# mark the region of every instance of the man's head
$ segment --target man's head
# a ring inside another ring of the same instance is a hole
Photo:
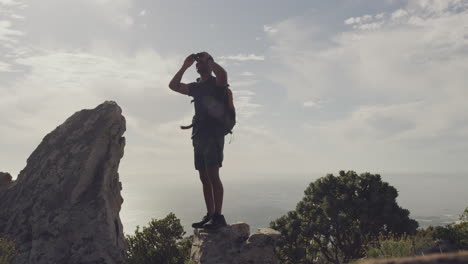
[[[207,62],[196,61],[196,66],[197,72],[201,75],[210,75],[212,71]]]
[[[211,69],[208,64],[207,59],[212,57],[206,52],[202,52],[195,54],[197,62],[196,61],[196,66],[197,72],[201,75],[211,75],[212,70]]]

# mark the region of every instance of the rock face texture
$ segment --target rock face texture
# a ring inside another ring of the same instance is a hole
[[[12,180],[12,176],[8,173],[0,172],[0,189],[3,185],[4,186],[11,184]]]
[[[249,228],[248,224],[242,222],[238,222],[216,230],[195,229],[192,243],[191,254],[191,259],[198,264],[275,264],[279,263],[274,251],[274,245],[280,234],[279,232],[270,228],[261,228],[256,232],[249,236]]]
[[[119,181],[118,166],[123,154],[125,140],[122,136],[126,128],[120,107],[114,102],[107,101],[91,110],[78,111],[45,137],[28,159],[26,167],[19,174],[17,180],[5,186],[0,186],[0,235],[14,240],[19,253],[15,260],[17,264],[90,263],[124,263],[125,241],[119,214],[123,200],[120,193],[122,187]]]

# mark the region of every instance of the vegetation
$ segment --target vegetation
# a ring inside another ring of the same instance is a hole
[[[172,212],[161,220],[153,219],[149,222],[148,227],[143,227],[141,232],[138,225],[134,235],[127,235],[126,238],[127,244],[126,259],[128,264],[149,264],[156,263],[179,264],[189,264],[190,251],[191,247],[191,237],[186,238],[182,237],[185,233],[179,219]]]
[[[338,176],[330,174],[309,184],[305,191],[303,199],[297,204],[296,209],[270,223],[270,227],[279,231],[283,234],[276,245],[275,250],[282,264],[341,263],[352,263],[362,258],[389,258],[421,255],[424,249],[430,248],[437,241],[448,241],[460,250],[468,250],[468,206],[464,211],[458,222],[444,226],[430,227],[419,230],[417,222],[409,218],[409,211],[398,206],[396,200],[398,193],[395,188],[382,181],[379,174],[365,173],[358,175],[353,171],[340,171]],[[134,235],[126,235],[127,248],[126,253],[127,264],[145,264],[156,263],[179,264],[195,264],[189,259],[193,236],[184,237],[185,233],[179,219],[173,213],[169,213],[164,219],[152,219],[141,231],[138,225]],[[14,244],[6,239],[0,237],[0,264],[12,264],[16,253]]]
[[[425,229],[418,230],[415,236],[404,235],[399,237],[391,235],[387,236],[380,235],[378,240],[372,242],[368,248],[367,255],[368,258],[388,258],[421,255],[423,249],[428,248],[434,245],[436,241],[446,241],[453,245],[459,250],[468,250],[468,206],[460,217],[460,221],[458,223],[454,223],[444,226],[429,227]]]
[[[365,173],[358,175],[353,171],[340,171],[338,177],[331,174],[318,179],[314,182],[310,183],[304,192],[305,196],[297,205],[295,210],[270,223],[270,227],[281,232],[283,236],[278,243],[276,249],[277,254],[283,264],[310,263],[348,263],[352,260],[361,258],[366,255],[366,245],[378,239],[381,234],[386,235],[391,233],[398,236],[405,234],[415,234],[418,227],[417,221],[409,218],[409,211],[398,206],[396,199],[398,195],[397,190],[386,182],[382,182],[380,175],[376,174]]]
[[[16,254],[16,252],[14,244],[9,240],[0,237],[0,264],[8,264],[13,263],[14,258]]]
[[[460,217],[459,222],[450,224],[443,227],[436,227],[435,230],[436,234],[436,238],[448,241],[452,243],[460,250],[468,250],[468,207],[466,207],[464,211]]]
[[[367,254],[367,258],[390,258],[403,257],[414,256],[418,255],[421,250],[429,247],[434,244],[434,233],[433,229],[422,229],[412,236],[405,234],[398,236],[391,234],[386,235],[380,234],[378,239],[370,243],[368,247]]]

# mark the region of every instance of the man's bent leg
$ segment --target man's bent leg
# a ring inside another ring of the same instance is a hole
[[[215,211],[215,208],[213,190],[212,183],[206,171],[203,171],[199,170],[199,174],[203,187],[203,191],[206,205],[208,214],[213,215]]]
[[[209,179],[213,188],[213,190],[215,213],[221,215],[222,210],[223,198],[224,191],[222,183],[219,176],[219,167],[211,167],[206,170]]]

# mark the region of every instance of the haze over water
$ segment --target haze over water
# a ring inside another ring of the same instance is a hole
[[[206,212],[201,184],[196,173],[192,175],[132,175],[121,176],[123,187],[122,194],[124,201],[120,215],[124,226],[124,233],[133,234],[137,225],[144,226],[153,218],[161,219],[170,212],[174,212],[181,221],[187,236],[193,234],[192,222],[199,221]],[[224,195],[223,212],[228,223],[242,221],[249,224],[252,233],[261,227],[268,227],[270,221],[274,220],[295,208],[296,204],[303,198],[303,193],[309,183],[324,175],[315,173],[308,175],[252,175],[251,180],[241,179],[235,179],[233,175],[223,175]],[[459,216],[468,204],[468,193],[466,189],[468,182],[467,173],[436,174],[432,173],[420,174],[411,173],[405,174],[382,174],[382,179],[397,189],[399,193],[397,201],[400,206],[410,211],[410,217],[417,220],[421,227],[426,227],[430,225],[443,225],[458,220]],[[332,173],[337,176],[337,171]]]

